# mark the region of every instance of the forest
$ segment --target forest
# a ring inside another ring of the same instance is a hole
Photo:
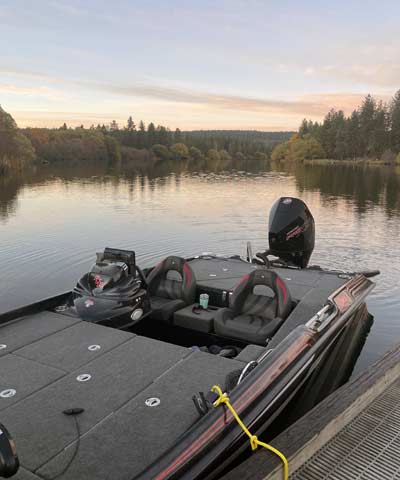
[[[227,130],[187,131],[176,130],[150,122],[147,126],[141,120],[137,126],[131,115],[121,128],[114,119],[107,125],[103,124],[93,125],[89,128],[82,126],[71,128],[65,123],[58,128],[31,128],[19,129],[12,116],[0,107],[0,176],[6,176],[35,164],[60,164],[71,166],[93,163],[111,168],[117,167],[128,168],[132,166],[151,166],[160,161],[195,160],[198,164],[227,165],[231,162],[246,160],[266,161],[271,158],[275,161],[300,161],[318,159],[349,160],[371,160],[389,164],[400,163],[400,89],[387,104],[368,95],[360,107],[347,116],[340,110],[331,109],[321,123],[304,119],[297,132],[271,132]]]
[[[322,122],[314,122],[310,120],[304,119],[296,135],[287,141],[276,146],[272,154],[272,160],[300,161],[312,159],[323,159],[348,160],[366,159],[380,161],[387,164],[400,163],[400,89],[388,103],[378,101],[370,95],[366,96],[361,106],[346,117],[342,110],[330,110]]]
[[[294,132],[222,131],[182,131],[178,128],[173,131],[167,127],[151,122],[146,126],[142,120],[136,125],[131,115],[121,128],[114,119],[107,125],[103,124],[93,125],[89,128],[79,127],[71,128],[65,123],[58,128],[31,128],[19,129],[13,118],[0,107],[0,175],[5,175],[22,169],[33,163],[50,164],[55,163],[70,166],[93,163],[97,165],[106,165],[110,167],[151,166],[161,160],[183,160],[210,161],[214,163],[226,163],[232,160],[254,159],[260,161],[268,160],[274,147],[281,142],[289,139]]]

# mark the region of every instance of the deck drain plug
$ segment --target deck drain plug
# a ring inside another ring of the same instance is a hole
[[[101,349],[101,346],[96,344],[92,345],[91,344],[88,348],[88,350],[92,352],[97,351]]]
[[[58,312],[64,312],[68,309],[68,305],[66,304],[62,305],[61,305],[55,308],[55,311]]]
[[[81,382],[85,382],[90,380],[91,379],[91,375],[89,374],[81,374],[76,377],[77,381]]]
[[[158,406],[161,402],[159,398],[155,397],[147,398],[145,402],[146,406],[153,407]]]
[[[6,349],[7,347],[7,345],[5,344],[0,344],[0,350]]]
[[[0,397],[3,398],[9,398],[13,397],[16,393],[16,391],[17,390],[9,388],[11,389],[7,389],[0,392]]]

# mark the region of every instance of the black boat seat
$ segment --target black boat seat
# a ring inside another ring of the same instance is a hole
[[[214,319],[214,328],[217,335],[233,338],[260,345],[265,345],[268,338],[270,338],[288,316],[292,307],[292,302],[290,293],[285,283],[277,273],[271,270],[257,269],[242,278],[236,287],[231,298],[230,307],[219,310]],[[272,292],[272,296],[255,294],[255,288],[259,286],[267,287]]]
[[[184,258],[173,256],[169,256],[160,263],[152,270],[147,278],[148,288],[150,296],[151,314],[151,318],[165,322],[170,323],[174,312],[183,308],[193,303],[195,299],[196,289],[196,282],[194,274],[191,268]]]

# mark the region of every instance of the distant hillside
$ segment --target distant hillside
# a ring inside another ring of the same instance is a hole
[[[272,145],[286,141],[296,132],[289,131],[267,132],[252,130],[195,130],[183,132],[187,137],[203,139],[218,138],[225,138],[233,140],[238,140],[248,142],[256,142],[263,143],[266,145]]]
[[[190,131],[182,132],[182,136],[185,143],[189,146],[197,148],[204,152],[211,150],[222,150],[227,152],[232,156],[238,156],[243,154],[246,156],[254,156],[261,153],[269,157],[271,152],[276,145],[280,143],[285,142],[293,135],[293,132],[269,132],[238,130],[200,130],[196,131]]]

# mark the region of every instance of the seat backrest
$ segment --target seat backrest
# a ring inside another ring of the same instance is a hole
[[[196,291],[196,281],[194,273],[190,266],[183,257],[169,256],[162,261],[152,270],[147,278],[148,285],[150,296],[155,296],[172,299],[182,299],[188,304],[194,303]]]
[[[231,300],[231,308],[235,316],[242,314],[254,315],[268,319],[273,319],[278,317],[284,320],[290,312],[292,307],[291,295],[287,286],[283,280],[277,273],[272,270],[262,269],[257,269],[242,278],[233,293]],[[274,296],[260,295],[254,293],[255,287],[260,285],[265,286],[272,290]]]

